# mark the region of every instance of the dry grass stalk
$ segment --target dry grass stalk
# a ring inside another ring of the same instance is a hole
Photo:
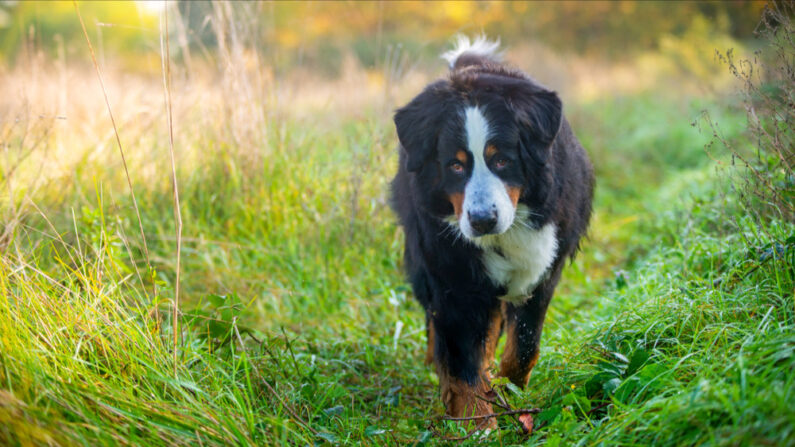
[[[174,210],[176,225],[176,236],[177,248],[175,293],[173,307],[173,350],[174,372],[176,377],[177,363],[177,352],[179,328],[178,318],[180,285],[180,272],[182,237],[182,221],[174,151],[173,136],[171,85],[170,56],[168,22],[168,7],[163,9],[160,38],[162,70],[166,112],[169,135],[169,146],[174,204]]]
[[[73,4],[89,49],[93,64],[95,68],[100,83],[108,113],[110,118],[121,157],[127,181],[137,218],[145,255],[147,267],[150,272],[152,271],[150,262],[149,253],[140,213],[135,194],[118,130],[109,101],[102,74],[92,45],[89,37],[76,0],[73,0]],[[156,295],[156,284],[153,280],[153,295]]]

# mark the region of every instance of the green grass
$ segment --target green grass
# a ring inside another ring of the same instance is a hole
[[[387,204],[388,182],[396,166],[393,129],[388,117],[373,113],[374,119],[327,126],[287,119],[272,124],[262,145],[265,156],[252,162],[211,132],[197,132],[190,144],[203,149],[194,162],[181,164],[179,174],[184,228],[181,335],[176,366],[172,360],[170,304],[174,287],[175,249],[172,199],[167,178],[154,180],[132,171],[154,273],[148,274],[135,216],[118,164],[86,160],[73,176],[52,181],[34,198],[48,219],[31,210],[22,220],[0,262],[0,443],[26,445],[366,444],[445,443],[430,432],[431,424],[451,437],[460,433],[454,425],[443,425],[435,375],[422,363],[425,340],[422,313],[401,273],[402,236]],[[599,184],[590,239],[577,261],[567,270],[546,322],[541,359],[526,390],[504,389],[516,407],[541,407],[535,434],[523,438],[509,419],[500,420],[501,430],[472,443],[572,445],[795,445],[795,310],[793,306],[795,225],[754,222],[724,189],[702,147],[710,140],[690,124],[706,106],[716,113],[729,138],[740,138],[743,115],[719,104],[641,94],[570,106],[568,112],[574,128],[594,159]]]

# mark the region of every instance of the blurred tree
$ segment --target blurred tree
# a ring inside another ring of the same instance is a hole
[[[70,49],[77,43],[82,44],[84,39],[72,1],[3,1],[1,10],[9,17],[0,23],[0,59],[12,62],[26,46],[54,54],[62,41]],[[142,11],[135,2],[121,1],[107,1],[105,2],[80,2],[81,13],[93,38],[101,32],[102,42],[98,43],[117,54],[148,52],[156,48],[156,42],[152,38],[158,31],[158,16]],[[102,33],[101,28],[112,28],[112,31]]]
[[[750,0],[737,0],[717,2],[611,1],[565,2],[417,2],[271,2],[255,6],[245,3],[218,4],[208,1],[183,1],[176,3],[182,23],[182,47],[200,49],[208,54],[217,48],[219,32],[233,33],[236,38],[258,43],[256,49],[278,70],[298,65],[318,68],[332,72],[338,69],[340,54],[352,50],[364,66],[375,66],[384,55],[386,42],[399,42],[415,54],[436,55],[455,33],[475,34],[481,32],[500,37],[507,43],[529,40],[543,43],[556,49],[618,60],[633,57],[644,51],[659,50],[672,40],[692,36],[695,17],[701,17],[709,33],[720,32],[741,40],[750,36],[764,3]],[[51,49],[56,45],[55,36],[59,35],[67,46],[82,38],[71,2],[4,1],[0,15],[0,57],[11,61],[23,45],[33,40],[38,48]],[[103,34],[104,47],[120,55],[157,49],[157,42],[147,30],[157,33],[157,15],[142,10],[137,2],[80,2],[90,32],[97,32],[97,23],[113,28]],[[225,15],[226,27],[215,26],[219,14]]]

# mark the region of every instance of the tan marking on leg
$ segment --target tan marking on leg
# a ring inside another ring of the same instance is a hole
[[[454,208],[455,216],[460,219],[463,207],[464,199],[465,196],[463,192],[458,193],[454,193],[449,196],[449,199]]]
[[[509,197],[512,203],[514,208],[516,208],[521,194],[521,189],[520,187],[510,186],[506,185],[506,190]]]
[[[466,165],[468,158],[467,152],[462,150],[458,150],[460,151],[457,151],[455,156],[462,164]]]
[[[452,376],[437,361],[436,368],[440,383],[442,398],[448,416],[457,417],[479,416],[492,413],[493,407],[489,401],[493,401],[497,396],[490,386],[491,376],[489,368],[493,360],[497,344],[502,331],[503,313],[501,308],[497,307],[492,312],[488,329],[484,341],[478,382],[473,385]],[[497,427],[496,419],[464,421],[461,424],[470,429],[477,428],[481,429]],[[429,331],[429,341],[431,336]]]
[[[502,330],[503,318],[501,308],[497,307],[492,313],[489,328],[484,341],[484,350],[482,358],[482,369],[486,375],[487,378],[490,379],[489,367],[490,367],[494,358],[495,352]]]
[[[441,395],[448,416],[459,417],[480,416],[493,413],[493,408],[490,401],[497,397],[486,380],[480,379],[476,384],[472,385],[460,379],[453,377],[437,362],[437,373],[440,381]],[[468,429],[481,428],[497,428],[496,419],[492,418],[485,422],[481,420],[464,421],[460,423]]]
[[[519,358],[519,348],[516,333],[516,322],[507,324],[505,348],[501,359],[499,375],[508,378],[516,385],[522,388],[527,384],[529,377],[531,371],[537,362],[539,353],[537,351],[527,364],[522,364]]]
[[[484,153],[486,159],[490,159],[493,155],[497,153],[497,148],[493,145],[488,145]]]
[[[427,347],[425,359],[425,364],[429,365],[433,362],[434,358],[435,333],[433,323],[429,321],[427,329]]]

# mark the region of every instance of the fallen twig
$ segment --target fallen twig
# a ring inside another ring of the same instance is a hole
[[[522,415],[537,414],[543,411],[539,408],[523,409],[511,409],[504,397],[500,394],[498,390],[493,389],[495,399],[490,399],[484,396],[476,396],[477,398],[485,401],[505,410],[505,411],[491,413],[483,415],[460,417],[443,416],[440,420],[455,421],[475,421],[480,420],[476,427],[465,435],[457,437],[450,437],[442,435],[431,423],[430,429],[433,434],[441,440],[450,441],[462,441],[470,438],[480,431],[481,427],[490,419],[505,416],[512,416],[512,419],[525,434],[529,433],[532,429],[532,424],[528,428],[523,420],[517,419],[517,416],[521,417]]]
[[[484,419],[488,419],[503,416],[517,415],[524,414],[536,414],[541,412],[542,410],[538,408],[534,408],[530,409],[525,409],[509,410],[501,412],[475,416],[461,417],[456,417],[444,416],[442,420],[458,421],[462,421]]]
[[[496,398],[492,403],[492,404],[509,411],[512,410],[504,395],[501,392],[501,388],[504,390],[505,389],[501,387],[494,387],[494,391]],[[514,415],[511,419],[514,421],[518,429],[523,433],[527,433],[527,428],[524,421],[521,419],[521,415]]]

